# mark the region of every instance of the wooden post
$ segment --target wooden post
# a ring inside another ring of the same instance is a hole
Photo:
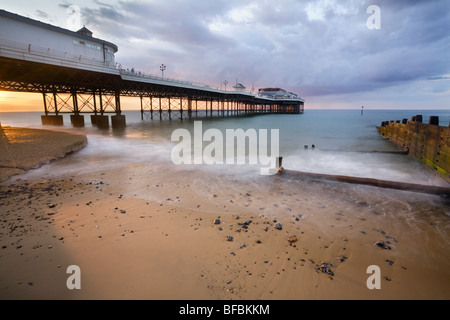
[[[437,116],[431,116],[429,122],[430,125],[435,125],[439,126],[439,117]]]

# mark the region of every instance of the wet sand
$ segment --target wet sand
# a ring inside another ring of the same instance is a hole
[[[38,167],[53,160],[63,157],[84,147],[87,143],[87,138],[83,135],[78,135],[61,132],[23,128],[3,127],[0,124],[0,182],[5,180],[14,175],[23,173],[30,169]]]
[[[269,193],[260,186],[249,183],[234,191],[221,189],[222,183],[211,184],[209,193],[199,196],[194,190],[201,190],[196,171],[186,172],[184,178],[171,180],[167,177],[144,179],[130,175],[127,183],[137,188],[130,191],[117,181],[124,181],[123,175],[105,171],[94,175],[69,176],[63,179],[12,179],[0,185],[1,226],[0,233],[0,299],[180,299],[185,300],[214,299],[450,299],[450,282],[448,202],[438,197],[400,191],[386,191],[371,187],[272,177],[263,177],[275,181],[276,185]],[[70,290],[66,288],[67,268],[77,264],[81,270],[81,290]],[[369,276],[366,271],[371,264],[381,267],[381,290],[369,290],[365,284]],[[134,192],[140,189],[160,200],[145,200]],[[390,249],[374,245],[382,240]]]

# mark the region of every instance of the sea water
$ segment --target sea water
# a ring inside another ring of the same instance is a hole
[[[202,121],[203,130],[214,128],[224,133],[228,129],[256,129],[279,130],[279,150],[285,169],[309,172],[363,177],[415,183],[432,184],[438,182],[431,171],[426,169],[415,160],[404,154],[393,144],[379,134],[376,127],[383,121],[409,119],[414,115],[421,114],[426,124],[430,116],[439,116],[441,126],[448,126],[450,119],[450,111],[440,110],[430,111],[402,110],[329,110],[306,110],[304,114],[280,114],[239,117],[223,117],[196,119],[180,121],[141,120],[140,111],[125,111],[127,126],[124,130],[100,130],[90,124],[90,116],[85,116],[86,128],[71,128],[68,114],[64,116],[66,125],[62,127],[45,127],[40,124],[40,113],[0,113],[0,121],[3,126],[17,126],[52,129],[87,134],[89,143],[87,147],[74,155],[67,161],[52,163],[52,173],[63,172],[80,171],[79,162],[83,163],[83,170],[87,171],[108,168],[131,166],[144,163],[163,166],[166,170],[172,170],[171,151],[176,143],[170,140],[174,129],[183,128],[193,132],[194,121]],[[176,171],[197,170],[234,175],[241,178],[249,178],[260,173],[259,167],[254,165],[204,165],[195,165],[177,166]]]

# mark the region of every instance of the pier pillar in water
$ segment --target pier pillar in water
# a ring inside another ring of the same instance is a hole
[[[125,115],[116,115],[111,117],[112,125],[113,128],[125,128],[126,126],[126,120]]]
[[[61,115],[42,115],[41,118],[42,125],[48,125],[63,126],[63,116]]]
[[[402,124],[407,124],[408,123],[408,119],[404,118],[403,120],[402,118]]]
[[[93,115],[90,116],[91,120],[91,124],[93,125],[97,125],[97,120],[99,116],[100,115],[95,115],[97,114]]]
[[[109,127],[109,116],[97,115],[95,119],[96,125],[101,129],[108,129]]]
[[[415,120],[417,122],[422,123],[423,122],[423,118],[422,115],[416,115]]]
[[[83,115],[70,115],[71,124],[75,127],[83,127],[85,126],[85,122],[84,117]]]

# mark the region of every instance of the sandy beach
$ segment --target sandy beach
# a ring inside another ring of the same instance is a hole
[[[0,184],[1,225],[0,234],[0,299],[150,299],[154,300],[241,299],[446,299],[450,297],[449,233],[447,200],[434,196],[339,183],[332,183],[273,176],[261,178],[275,180],[277,189],[267,190],[250,182],[237,190],[227,190],[221,182],[210,186],[208,194],[198,194],[201,182],[196,171],[186,171],[181,179],[162,175],[144,180],[139,173],[113,172],[99,169],[98,174],[70,175],[60,179],[14,177]],[[381,270],[381,290],[368,290],[366,283],[369,276],[366,271],[369,265],[378,265]],[[78,265],[81,271],[81,290],[68,290],[66,283],[68,278],[67,267]],[[135,190],[143,190],[152,195],[154,200],[143,199]],[[328,195],[320,200],[317,194]]]
[[[142,164],[127,170],[109,170],[100,168],[94,173],[73,173],[57,179],[33,175],[15,176],[0,184],[0,299],[111,299],[192,300],[202,299],[223,300],[367,299],[450,299],[449,225],[447,217],[450,213],[448,199],[417,193],[281,176],[258,177],[230,190],[226,187],[234,178],[228,175],[209,177],[192,169],[176,173],[160,172],[157,166]],[[367,267],[378,265],[381,271],[381,290],[369,290],[366,284],[368,278]],[[67,267],[77,265],[81,271],[81,290],[69,290],[66,284],[68,278]],[[59,141],[60,132],[44,132],[47,136]],[[21,150],[27,155],[30,149],[14,149],[12,141],[9,150]],[[71,154],[63,160],[70,161]]]

